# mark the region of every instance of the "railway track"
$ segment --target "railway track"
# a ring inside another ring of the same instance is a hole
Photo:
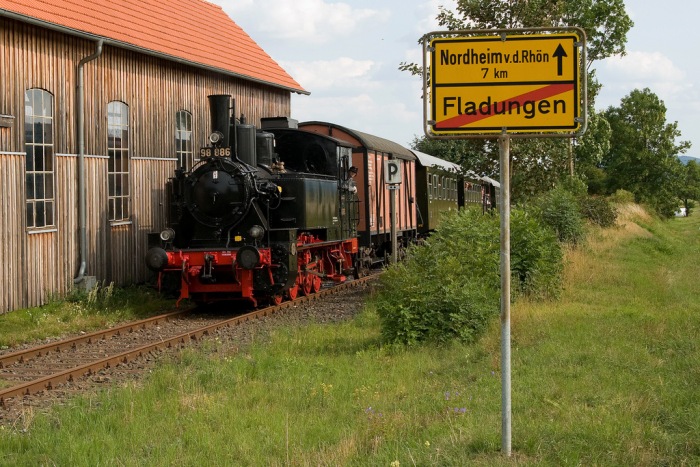
[[[193,315],[189,309],[174,312],[55,342],[0,355],[0,407],[5,407],[27,396],[55,389],[62,385],[93,375],[100,370],[125,364],[156,351],[191,344],[223,328],[237,326],[248,321],[266,317],[312,300],[317,300],[327,296],[364,283],[376,276],[368,276],[286,302],[233,317]]]

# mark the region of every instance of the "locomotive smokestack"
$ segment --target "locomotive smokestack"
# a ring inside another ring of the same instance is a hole
[[[231,95],[209,95],[208,97],[210,109],[212,132],[218,131],[224,135],[222,146],[225,147],[234,147],[234,140],[231,139],[231,129],[232,125],[231,118],[231,111],[232,107],[231,102]]]

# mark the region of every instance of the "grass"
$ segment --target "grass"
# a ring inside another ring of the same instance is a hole
[[[405,349],[381,345],[377,316],[371,308],[350,323],[278,329],[243,350],[224,342],[208,341],[202,349],[186,350],[177,360],[161,366],[146,380],[80,398],[47,414],[28,413],[22,431],[6,428],[0,431],[0,465],[8,465],[514,465],[698,465],[700,461],[700,351],[698,341],[700,317],[699,287],[700,219],[692,217],[662,223],[629,208],[623,228],[593,231],[587,245],[567,253],[566,288],[560,301],[543,303],[518,301],[512,311],[513,455],[509,460],[500,454],[500,326],[497,321],[477,344]]]
[[[102,329],[121,321],[140,319],[161,313],[173,306],[174,302],[160,297],[153,289],[145,287],[115,288],[112,284],[99,284],[88,293],[75,290],[65,298],[52,300],[44,306],[20,310],[0,315],[0,350],[20,344],[73,333]]]

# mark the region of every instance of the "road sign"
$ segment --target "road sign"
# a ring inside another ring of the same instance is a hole
[[[579,51],[581,40],[577,33],[531,34],[436,38],[430,41],[430,78],[431,118],[428,123],[432,133],[436,135],[500,134],[504,131],[517,133],[566,132],[572,133],[580,129],[583,120],[581,116],[581,68],[583,64]]]
[[[388,159],[384,161],[384,172],[385,184],[390,185],[401,184],[402,180],[401,169],[401,161],[398,159]]]

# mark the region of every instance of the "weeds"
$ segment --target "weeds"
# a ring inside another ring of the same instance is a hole
[[[47,305],[8,313],[0,316],[0,348],[80,331],[87,331],[106,327],[116,322],[141,318],[160,313],[172,305],[172,301],[162,299],[153,290],[142,287],[119,288],[112,284],[99,283],[89,291],[74,289],[64,298],[52,298]]]

